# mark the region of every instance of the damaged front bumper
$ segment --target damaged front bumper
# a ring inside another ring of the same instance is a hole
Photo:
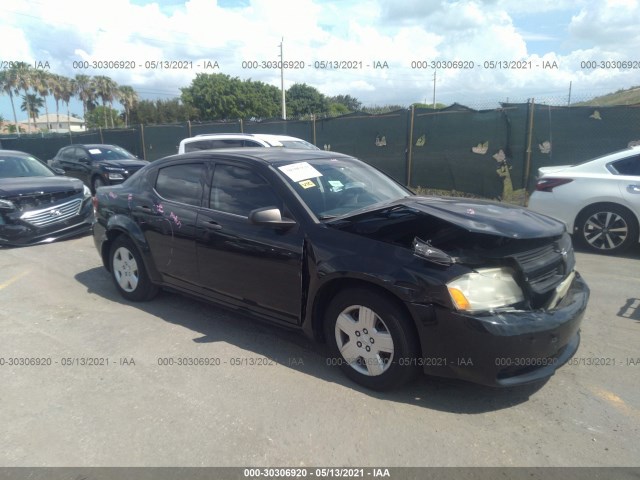
[[[477,314],[454,311],[435,305],[410,304],[409,307],[417,321],[423,356],[417,361],[427,374],[458,378],[492,386],[514,386],[540,381],[549,377],[575,354],[580,341],[579,329],[589,297],[589,288],[577,272],[565,283],[559,286],[547,309],[532,311],[505,311]]]
[[[93,220],[93,207],[90,199],[73,199],[64,203],[52,205],[42,209],[25,212],[18,211],[2,215],[0,219],[0,245],[17,246],[24,246],[44,243],[89,233]],[[77,201],[77,208],[72,204]],[[64,207],[69,204],[68,211]]]

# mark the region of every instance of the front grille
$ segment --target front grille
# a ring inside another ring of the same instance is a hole
[[[75,216],[79,213],[82,203],[82,199],[74,199],[74,200],[58,205],[44,209],[32,211],[23,214],[20,218],[24,221],[36,227],[45,227],[52,224],[67,220]]]
[[[45,207],[65,199],[82,193],[82,190],[72,189],[50,193],[36,193],[24,195],[18,195],[6,198],[6,199],[11,201],[20,211],[25,211],[40,207]]]
[[[522,271],[525,281],[533,293],[540,295],[548,292],[555,288],[573,270],[575,261],[569,236],[566,234],[561,238],[545,246],[512,255]]]

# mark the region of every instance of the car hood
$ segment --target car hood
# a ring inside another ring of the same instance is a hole
[[[117,160],[110,160],[98,162],[102,165],[106,167],[126,168],[138,168],[146,166],[149,162],[144,160],[130,159],[132,160],[124,159]]]
[[[0,179],[0,197],[12,197],[20,195],[27,195],[53,193],[72,189],[81,192],[83,189],[82,181],[74,178],[62,176],[53,176],[51,177],[26,177],[6,178]]]
[[[409,209],[418,215],[422,214],[434,217],[474,233],[480,233],[518,239],[532,239],[558,236],[563,234],[566,226],[562,222],[519,206],[473,199],[411,196],[383,204],[378,204],[367,209],[357,211],[350,215],[342,216],[327,222],[338,224],[344,221],[352,222],[384,210]]]

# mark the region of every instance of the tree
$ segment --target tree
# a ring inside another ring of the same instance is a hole
[[[107,76],[95,76],[94,81],[96,97],[101,99],[101,101],[103,108],[102,110],[104,115],[104,127],[107,128],[107,112],[106,105],[108,102],[111,109],[114,98],[115,92],[117,88],[117,83]]]
[[[112,127],[120,127],[124,125],[123,121],[119,116],[118,111],[112,108],[105,106],[97,106],[92,110],[87,112],[85,119],[86,128],[98,128],[107,124],[107,118]]]
[[[355,98],[348,95],[337,95],[328,99],[331,104],[339,104],[345,106],[349,112],[353,112],[358,111],[362,109],[362,103]]]
[[[85,116],[86,118],[87,111],[89,108],[89,104],[93,104],[96,100],[95,87],[94,83],[89,75],[77,74],[76,73],[75,80],[77,90],[76,92],[79,98],[83,105],[83,120]]]
[[[74,79],[66,77],[61,77],[61,97],[64,103],[66,103],[67,109],[67,117],[69,120],[70,114],[69,105],[71,98],[76,94],[77,90],[77,86]],[[70,123],[69,128],[70,130]]]
[[[344,115],[351,113],[349,109],[343,104],[339,103],[330,103],[329,108],[327,113],[329,117],[334,117]]]
[[[434,109],[434,107],[432,103],[431,104],[421,103],[413,103],[412,106],[416,107],[414,108]],[[435,109],[442,109],[447,107],[447,105],[445,104],[440,103],[436,103]]]
[[[16,91],[17,86],[17,82],[13,70],[2,70],[0,73],[0,90],[1,90],[9,95],[13,113],[14,121],[13,127],[20,133],[20,130],[17,129],[18,124],[14,101],[13,98],[14,91]],[[8,130],[11,131],[11,125]]]
[[[52,90],[51,86],[51,79],[52,75],[48,72],[44,70],[38,70],[38,69],[34,71],[33,80],[33,88],[42,98],[44,102],[45,112],[47,118],[47,122],[49,122],[49,112],[47,102],[47,96],[51,94]]]
[[[21,105],[21,110],[27,113],[28,117],[33,120],[34,127],[37,131],[36,117],[37,118],[39,114],[39,109],[43,107],[44,105],[43,99],[34,94],[27,94],[23,96],[22,95],[23,101]]]
[[[183,103],[197,111],[197,119],[204,120],[233,119],[242,118],[270,118],[276,116],[279,110],[279,88],[250,80],[243,81],[236,77],[232,78],[224,74],[197,74],[190,86],[181,89],[181,98]]]
[[[29,97],[29,92],[27,91],[31,88],[33,81],[33,70],[31,66],[25,62],[16,62],[10,70],[12,70],[16,81],[16,89],[15,93],[18,94],[20,89],[24,90],[23,100],[29,101],[34,97]],[[32,111],[31,107],[27,106],[27,111]]]
[[[316,88],[303,83],[304,84],[293,84],[286,92],[286,96],[287,116],[299,116],[313,114],[326,113],[329,109],[329,102],[325,95],[319,92]]]
[[[132,87],[123,85],[123,86],[118,87],[119,95],[119,100],[125,110],[125,116],[124,120],[125,124],[125,128],[128,124],[130,116],[131,109],[134,108],[138,101],[138,95]]]
[[[131,123],[142,124],[153,124],[172,123],[186,121],[197,117],[197,113],[192,107],[182,104],[179,99],[163,100],[158,99],[154,101],[150,100],[143,100],[138,102],[131,110]]]
[[[406,109],[406,107],[398,105],[391,105],[379,106],[375,105],[370,107],[363,107],[362,110],[363,112],[371,114],[382,114]]]
[[[64,80],[62,76],[58,75],[52,75],[49,80],[52,94],[54,98],[56,107],[56,128],[60,127],[59,110],[59,103],[62,99],[64,94]]]

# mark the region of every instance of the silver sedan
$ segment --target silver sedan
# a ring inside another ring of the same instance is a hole
[[[569,231],[573,234],[574,241],[592,251],[612,254],[621,252],[640,241],[640,146],[636,146],[578,164],[539,168],[536,188],[531,197],[528,205],[530,209],[556,218],[565,222]]]

